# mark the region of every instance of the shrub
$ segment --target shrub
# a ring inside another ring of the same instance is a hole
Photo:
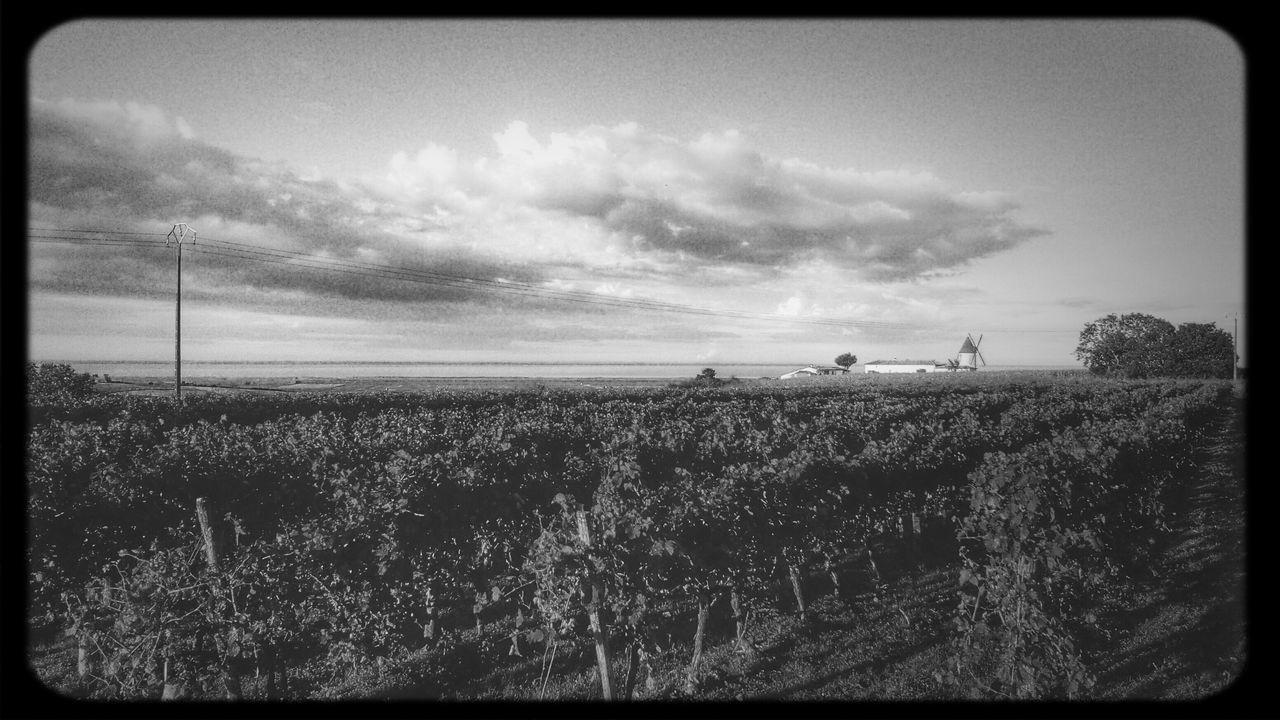
[[[26,372],[26,377],[28,404],[60,403],[88,398],[93,394],[94,381],[92,376],[87,373],[78,373],[68,364],[51,364],[28,362]]]

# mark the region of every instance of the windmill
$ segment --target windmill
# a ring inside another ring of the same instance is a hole
[[[981,334],[976,342],[972,339],[971,334],[967,334],[964,342],[956,358],[947,360],[947,370],[951,371],[962,370],[977,371],[979,361],[984,367],[986,363],[979,349],[983,335]]]

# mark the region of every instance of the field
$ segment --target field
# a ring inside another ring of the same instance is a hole
[[[671,380],[335,379],[193,379],[178,407],[157,379],[133,378],[98,384],[94,398],[32,405],[28,436],[30,663],[43,684],[70,698],[587,700],[592,699],[804,700],[1197,699],[1226,689],[1245,667],[1242,386],[1224,382],[1102,380],[1079,374],[994,373],[913,378],[843,378],[795,383],[753,380],[673,387]]]

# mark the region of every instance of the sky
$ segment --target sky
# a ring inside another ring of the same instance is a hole
[[[866,360],[952,358],[971,332],[990,365],[1078,365],[1074,351],[1084,324],[1109,314],[1148,313],[1173,322],[1214,323],[1230,333],[1239,318],[1241,357],[1245,355],[1245,56],[1230,34],[1204,21],[1171,19],[1079,20],[86,19],[56,26],[28,54],[28,343],[31,360],[172,361],[179,258],[165,234],[186,224],[180,261],[183,361],[827,363],[846,351]]]

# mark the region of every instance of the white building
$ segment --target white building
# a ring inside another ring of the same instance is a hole
[[[877,360],[864,364],[864,373],[921,373],[934,372],[946,369],[946,364],[940,365],[932,360]]]
[[[799,377],[837,375],[842,375],[848,373],[848,369],[840,366],[810,365],[782,375],[778,378],[784,380]]]

